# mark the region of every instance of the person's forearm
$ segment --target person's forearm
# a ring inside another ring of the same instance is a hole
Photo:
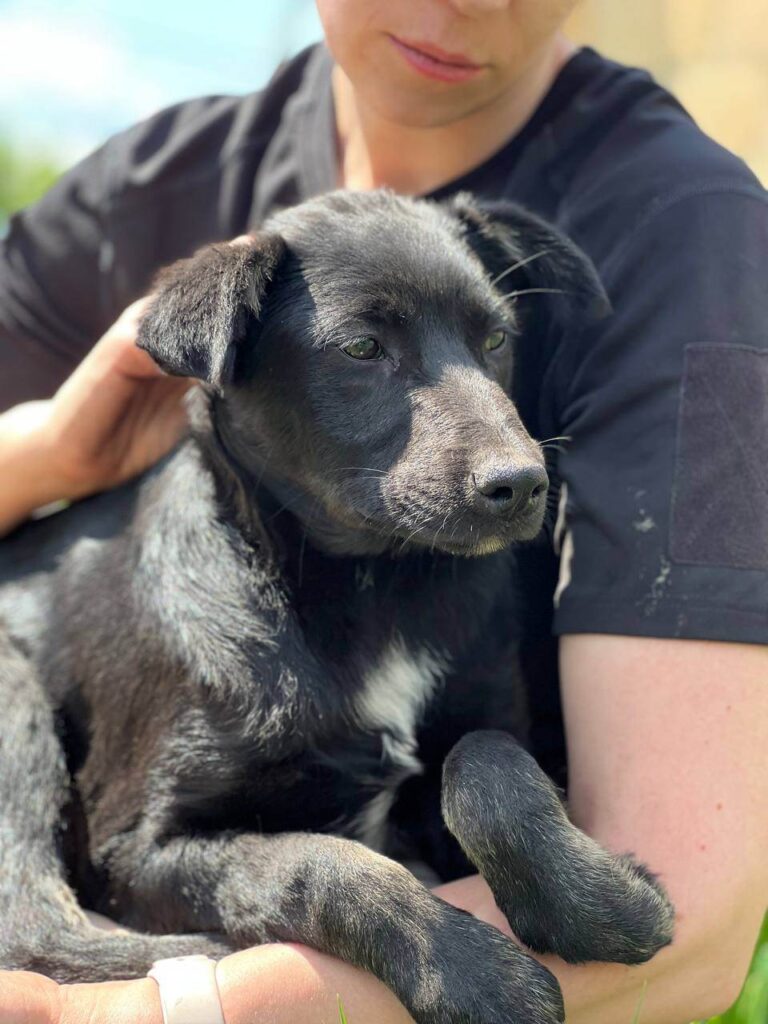
[[[732,988],[732,978],[727,968],[718,978],[715,951],[703,943],[701,947],[671,947],[659,953],[648,963],[634,967],[612,964],[571,965],[550,957],[539,957],[558,978],[563,992],[568,1024],[614,1024],[639,1019],[650,1024],[687,1024],[699,1006],[708,1015],[710,1010],[724,1010],[737,994]],[[642,1004],[642,1014],[637,1012]]]
[[[630,967],[622,965],[598,963],[571,965],[555,957],[536,957],[556,975],[563,991],[568,1024],[631,1024],[641,1000],[643,1008],[641,1019],[648,1024],[684,1024],[696,1017],[707,1017],[726,1008],[738,995],[739,978],[733,962],[746,964],[759,929],[762,912],[759,902],[743,900],[726,912],[724,899],[719,928],[717,910],[707,926],[693,910],[689,915],[684,893],[678,889],[670,894],[679,907],[675,942],[646,964]],[[488,886],[478,875],[439,887],[435,894],[512,934],[496,906]],[[712,907],[717,906],[716,894],[712,894]]]
[[[765,689],[768,655],[761,645],[639,637],[580,634],[561,639],[561,688],[568,744],[568,810],[575,824],[609,851],[619,854],[630,851],[659,876],[676,910],[675,943],[644,966],[624,969],[615,967],[557,968],[575,1024],[631,1020],[641,983],[647,979],[643,1024],[678,1024],[720,1013],[735,999],[747,973],[768,896],[768,876],[764,853],[768,836],[765,812],[767,793],[764,752],[768,735],[768,702]]]
[[[30,402],[13,408],[0,415],[0,478],[3,482],[0,492],[0,536],[6,534],[29,516],[32,511],[53,501],[68,497],[66,481],[58,471],[55,458],[45,440],[44,426],[48,402]]]

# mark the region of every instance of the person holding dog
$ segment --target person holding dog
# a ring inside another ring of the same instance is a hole
[[[702,136],[668,94],[642,75],[571,46],[560,30],[575,0],[318,0],[327,43],[289,62],[262,94],[237,101],[199,101],[165,112],[112,141],[64,178],[41,203],[14,220],[0,257],[0,402],[0,465],[14,485],[0,488],[0,529],[8,531],[39,505],[114,486],[161,456],[184,431],[181,399],[187,384],[163,376],[133,344],[139,299],[156,268],[211,240],[234,236],[258,224],[271,209],[340,185],[361,190],[379,186],[440,199],[464,188],[486,197],[512,197],[559,224],[592,256],[613,301],[614,315],[583,336],[541,341],[542,362],[525,355],[520,409],[532,423],[546,404],[564,428],[558,560],[532,564],[532,603],[544,616],[528,632],[536,754],[558,780],[567,781],[573,820],[612,852],[632,851],[660,875],[678,911],[675,943],[641,968],[547,962],[562,984],[569,1023],[631,1020],[643,992],[643,1021],[674,1024],[720,1011],[737,996],[768,896],[765,862],[767,698],[768,512],[763,479],[768,447],[764,399],[768,378],[764,270],[768,249],[767,197],[743,165]],[[333,1021],[340,992],[350,1021],[405,1022],[406,1012],[378,981],[324,955],[294,946],[268,946],[228,956],[217,969],[225,1020]],[[154,981],[59,987],[34,975],[1,976],[3,1020],[162,1020]],[[440,887],[443,898],[508,931],[479,877]]]

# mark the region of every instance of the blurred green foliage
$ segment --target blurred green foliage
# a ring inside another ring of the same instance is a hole
[[[38,199],[54,182],[62,174],[63,167],[50,155],[42,151],[36,151],[23,148],[0,136],[0,230],[12,213]]]

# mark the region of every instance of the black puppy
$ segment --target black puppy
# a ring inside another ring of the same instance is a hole
[[[416,729],[429,702],[457,700],[464,732],[495,724],[504,652],[496,617],[511,591],[507,545],[536,536],[544,514],[547,480],[540,448],[527,434],[508,395],[518,320],[514,293],[528,289],[563,290],[554,314],[582,318],[605,299],[590,264],[564,237],[512,205],[485,212],[464,196],[442,206],[379,194],[336,193],[275,216],[249,244],[211,247],[167,270],[141,327],[140,343],[166,371],[204,381],[194,401],[194,436],[145,479],[24,529],[2,545],[0,687],[3,715],[0,772],[0,964],[40,970],[63,980],[140,976],[158,956],[283,940],[301,941],[372,971],[392,988],[420,1024],[551,1024],[563,1017],[555,978],[498,931],[439,901],[393,858],[392,804],[403,780],[423,770],[433,784],[414,788],[423,806],[408,809],[411,848],[447,876],[469,868],[439,816],[488,883],[516,934],[531,948],[576,960],[642,961],[671,939],[672,911],[656,882],[629,858],[612,858],[569,823],[555,788],[507,732],[472,732],[449,751],[433,741],[430,764],[421,765]],[[135,931],[104,934],[87,924],[70,889]]]

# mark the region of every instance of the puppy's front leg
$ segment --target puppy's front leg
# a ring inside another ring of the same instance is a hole
[[[419,1024],[555,1024],[563,1019],[562,1000],[556,978],[495,929],[433,897],[405,868],[357,843],[331,836],[294,833],[278,835],[237,834],[212,838],[177,837],[157,846],[142,857],[142,874],[127,880],[136,915],[159,931],[177,927],[218,931],[242,946],[268,941],[299,941],[374,973],[393,990]]]
[[[629,856],[612,856],[570,822],[556,789],[532,757],[508,734],[496,731],[468,733],[452,750],[444,763],[442,799],[443,820],[489,885],[499,907],[520,939],[535,952],[552,952],[571,962],[598,960],[635,963],[644,962],[672,940],[674,914],[665,893],[653,876]]]

